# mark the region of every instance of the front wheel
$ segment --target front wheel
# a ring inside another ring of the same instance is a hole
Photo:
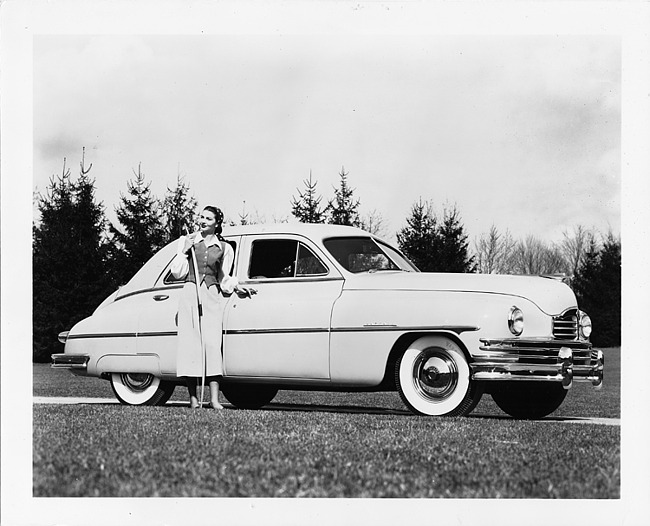
[[[469,414],[480,400],[482,393],[481,386],[470,379],[470,369],[462,349],[454,341],[442,336],[428,336],[415,340],[397,361],[395,376],[397,388],[404,403],[415,413],[430,416],[461,416]]]
[[[239,384],[229,383],[221,385],[221,391],[225,398],[235,407],[241,409],[258,409],[271,402],[279,390],[272,386],[261,385],[242,383]]]
[[[158,377],[145,373],[112,373],[110,378],[111,386],[116,397],[123,405],[164,405],[169,399],[173,393],[175,387],[175,383],[163,381]]]
[[[498,407],[514,418],[523,419],[537,419],[545,417],[555,411],[563,402],[568,392],[560,383],[538,382],[503,382],[492,387],[490,393]]]

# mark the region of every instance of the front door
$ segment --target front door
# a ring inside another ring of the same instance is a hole
[[[342,290],[343,279],[336,269],[328,266],[319,251],[305,239],[298,236],[262,236],[247,239],[242,252],[250,254],[250,260],[240,268],[240,279],[258,292],[250,298],[232,297],[225,315],[224,359],[225,375],[230,376],[281,378],[329,379],[329,344],[332,307]]]

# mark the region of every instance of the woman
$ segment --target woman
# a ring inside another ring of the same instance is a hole
[[[201,213],[198,223],[200,228],[198,232],[179,238],[177,254],[172,265],[172,273],[176,279],[188,278],[184,286],[179,304],[178,327],[177,376],[186,378],[191,408],[200,407],[197,395],[197,381],[204,373],[210,388],[210,406],[215,409],[223,409],[218,399],[219,393],[219,379],[223,375],[222,360],[222,322],[225,299],[223,294],[229,295],[234,292],[245,295],[250,295],[252,291],[239,285],[237,278],[229,275],[235,254],[232,248],[221,236],[223,216],[222,211],[213,206],[206,206]],[[199,327],[196,275],[191,252],[194,248],[198,268],[199,290],[203,310]],[[205,368],[203,371],[203,353],[205,353]]]

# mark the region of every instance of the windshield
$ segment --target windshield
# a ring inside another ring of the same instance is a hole
[[[395,249],[384,243],[380,243],[369,237],[347,237],[343,238],[329,238],[324,241],[324,246],[337,261],[347,270],[354,273],[384,271],[417,271],[417,268]]]

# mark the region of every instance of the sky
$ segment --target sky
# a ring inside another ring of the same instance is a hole
[[[385,35],[377,34],[61,35],[35,35],[33,48],[34,102],[33,184],[36,191],[44,192],[52,175],[61,175],[64,157],[74,177],[78,175],[82,149],[109,219],[115,221],[114,210],[138,168],[151,183],[152,194],[162,197],[181,175],[201,205],[217,204],[229,219],[237,221],[241,213],[268,223],[292,218],[290,202],[311,174],[324,203],[333,197],[342,169],[361,204],[360,215],[379,214],[389,239],[404,225],[414,202],[429,201],[438,215],[455,204],[471,240],[488,231],[492,224],[518,238],[533,235],[547,241],[560,241],[563,233],[579,225],[619,234],[621,226],[621,45],[617,36],[543,35]]]

